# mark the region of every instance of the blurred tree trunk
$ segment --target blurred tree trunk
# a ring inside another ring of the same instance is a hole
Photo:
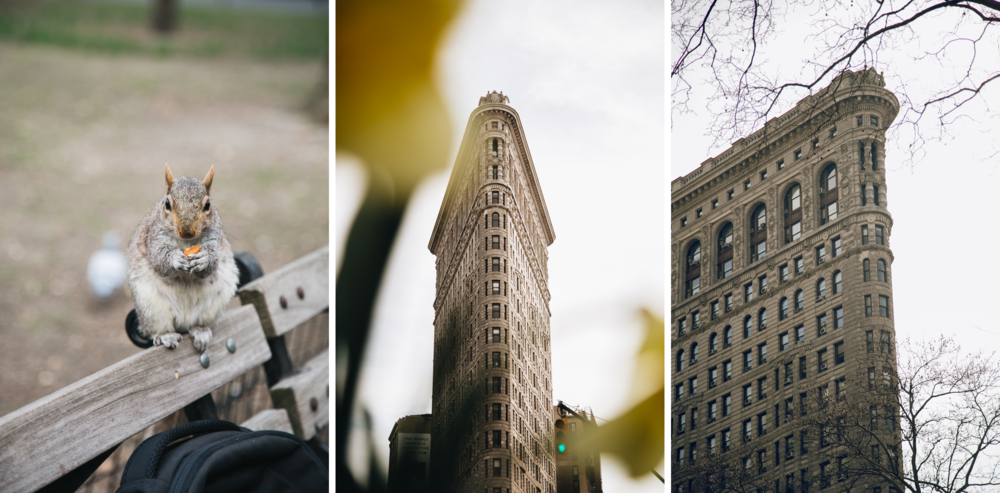
[[[154,31],[161,34],[166,34],[175,31],[177,27],[177,12],[178,0],[153,0],[153,11],[152,26]]]

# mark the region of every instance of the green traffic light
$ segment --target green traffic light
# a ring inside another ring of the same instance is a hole
[[[566,446],[565,444],[559,444],[558,446],[558,450],[560,453],[565,452]]]

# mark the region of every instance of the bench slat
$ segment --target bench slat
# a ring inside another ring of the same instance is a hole
[[[271,388],[272,400],[276,408],[280,407],[288,411],[288,416],[296,435],[305,440],[312,438],[318,430],[328,425],[329,415],[328,399],[329,395],[329,348],[306,363],[298,373],[294,375],[281,380]],[[313,397],[317,402],[317,409],[313,410],[310,402]]]
[[[282,408],[280,409],[269,409],[261,411],[240,425],[253,431],[264,430],[274,430],[283,431],[292,434],[293,430],[286,410]]]
[[[322,248],[295,261],[242,287],[238,293],[243,304],[254,304],[267,338],[272,338],[280,336],[329,307],[329,245]],[[280,298],[285,297],[286,307],[281,307]],[[304,296],[301,300],[297,294],[300,287]]]
[[[158,347],[147,349],[0,418],[0,491],[34,491],[238,376],[270,359],[270,352],[254,308],[241,307],[229,312],[213,326],[213,341],[207,351],[211,363],[208,369],[203,369],[189,336],[174,350]],[[238,346],[236,352],[231,354],[226,347],[227,338],[233,338]]]

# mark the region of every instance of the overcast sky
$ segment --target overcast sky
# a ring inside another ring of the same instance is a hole
[[[427,246],[455,155],[470,114],[487,91],[502,91],[519,114],[557,238],[549,248],[553,382],[553,400],[591,408],[598,418],[612,419],[645,396],[630,394],[635,357],[644,334],[638,311],[643,307],[664,315],[665,243],[665,4],[656,0],[629,2],[529,1],[502,2],[472,1],[450,29],[438,58],[436,78],[454,124],[455,138],[448,169],[426,181],[411,200],[382,284],[369,349],[361,379],[360,401],[373,415],[381,465],[388,471],[388,436],[395,421],[405,415],[431,413],[435,261]],[[336,179],[336,231],[340,244],[352,218],[363,177],[338,155]],[[605,455],[602,469],[605,491],[660,492],[664,486],[650,474],[631,482],[620,465]],[[353,440],[352,457],[365,457],[362,440]],[[355,464],[355,471],[365,471],[365,464]]]
[[[886,205],[893,218],[890,243],[895,259],[891,266],[895,328],[898,338],[930,339],[940,335],[954,336],[964,349],[992,351],[1000,346],[1000,326],[994,312],[997,290],[995,280],[1000,278],[1000,263],[989,260],[990,251],[996,251],[995,201],[1000,189],[1000,156],[996,156],[998,119],[987,117],[986,108],[1000,110],[1000,83],[985,91],[982,99],[962,111],[966,115],[947,127],[953,138],[931,139],[911,166],[907,163],[909,138],[890,130],[886,146]],[[960,43],[942,54],[943,66],[934,57],[917,60],[924,50],[936,49],[942,43],[925,26],[949,25],[950,20],[933,19],[918,26],[917,36],[894,52],[882,51],[877,68],[886,78],[886,88],[902,99],[904,94],[916,97],[962,73],[956,62],[964,59]],[[721,154],[730,144],[711,148],[711,137],[704,134],[713,114],[707,109],[709,93],[696,87],[689,106],[696,114],[671,114],[671,181],[696,169],[707,158]],[[779,24],[782,30],[776,41],[759,48],[760,58],[770,60],[768,70],[787,79],[799,74],[810,59],[810,12],[794,11]],[[984,60],[1000,59],[996,32],[979,48]],[[924,133],[931,138],[937,130],[932,119],[925,121]],[[705,77],[705,72],[688,74],[693,82]]]

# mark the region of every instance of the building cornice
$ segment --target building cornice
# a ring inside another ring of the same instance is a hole
[[[858,110],[878,110],[886,124],[894,120],[899,110],[898,100],[885,86],[882,76],[872,68],[856,72],[846,71],[837,77],[824,89],[799,101],[795,107],[781,115],[766,122],[764,127],[744,138],[737,140],[731,147],[715,157],[707,159],[697,169],[671,182],[672,213],[679,211],[685,205],[717,188],[724,189],[733,185],[757,168],[757,162],[788,151],[808,137],[818,134],[824,127],[824,123]]]

